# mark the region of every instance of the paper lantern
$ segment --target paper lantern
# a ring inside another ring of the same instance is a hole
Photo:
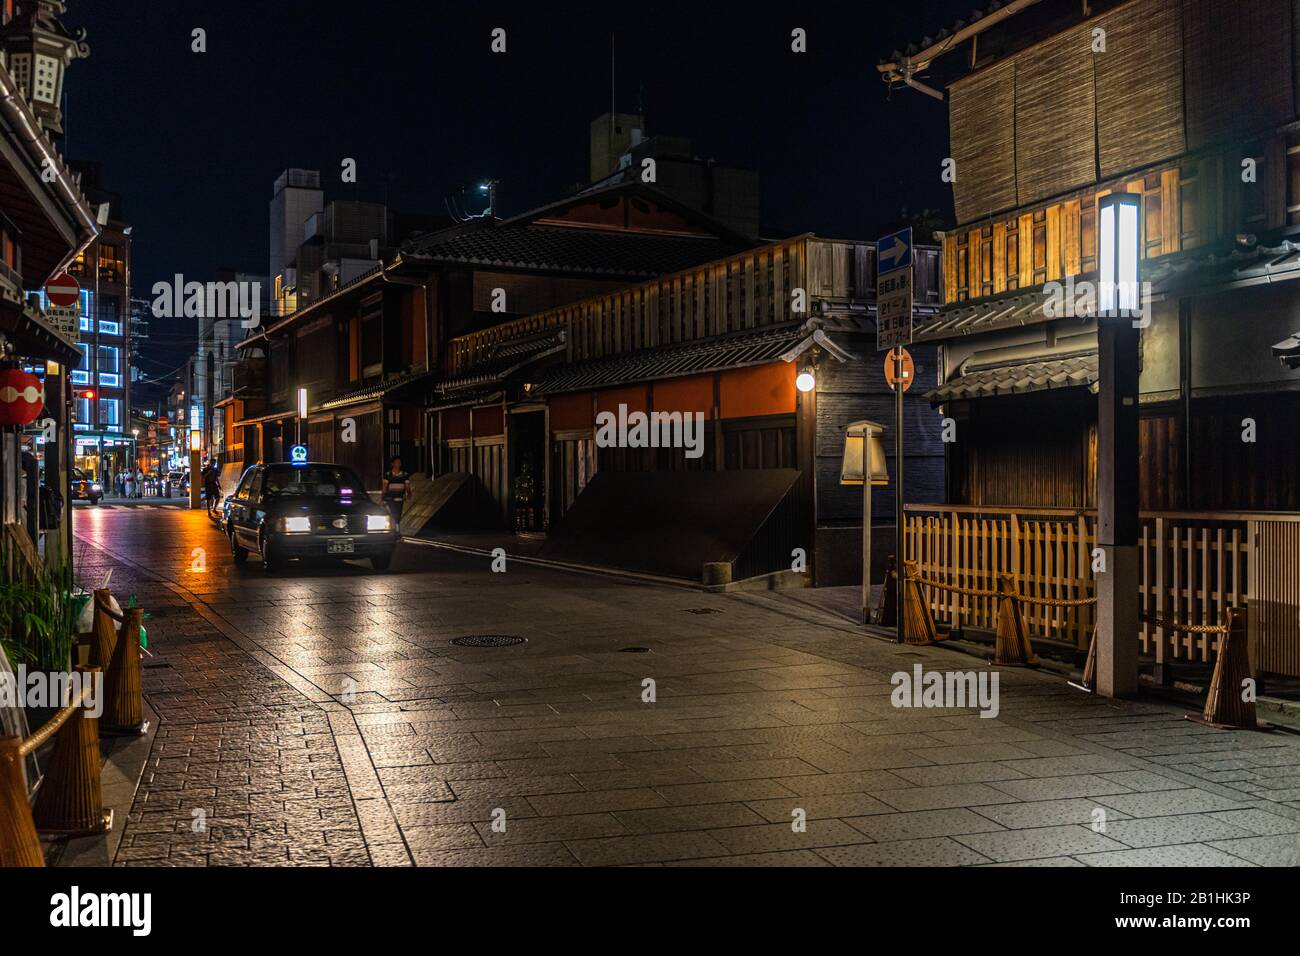
[[[24,425],[33,421],[39,416],[43,406],[43,390],[41,380],[34,375],[17,368],[0,369],[0,425]]]

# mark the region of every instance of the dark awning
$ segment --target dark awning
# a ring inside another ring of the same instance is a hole
[[[395,393],[410,386],[417,386],[421,383],[432,378],[432,373],[422,370],[417,370],[390,378],[341,395],[320,404],[317,411],[328,411],[389,397],[395,397]]]
[[[43,321],[33,309],[7,299],[0,298],[0,331],[13,345],[18,355],[31,359],[53,360],[74,367],[80,365],[82,354],[76,343],[64,337]]]

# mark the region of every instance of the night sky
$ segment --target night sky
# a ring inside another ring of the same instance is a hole
[[[134,295],[148,298],[154,282],[177,273],[204,282],[222,265],[262,275],[268,270],[268,203],[275,178],[287,165],[320,169],[327,197],[385,201],[401,211],[443,213],[445,195],[491,175],[500,181],[498,212],[506,217],[562,196],[588,173],[588,126],[610,103],[610,34],[617,36],[617,107],[633,112],[642,97],[649,132],[689,137],[698,155],[757,168],[761,172],[764,233],[772,237],[808,230],[827,236],[871,239],[908,209],[936,208],[951,218],[950,190],[938,178],[947,138],[945,105],[910,90],[887,91],[874,66],[880,58],[969,12],[972,1],[803,3],[767,15],[754,3],[450,4],[418,0],[371,0],[362,4],[309,0],[121,0],[69,0],[66,25],[87,28],[92,58],[74,63],[68,73],[65,155],[101,162],[103,187],[121,193],[125,218],[134,225]],[[194,331],[170,320],[155,320],[143,352],[151,375],[182,362]],[[340,164],[346,156],[358,160],[358,184],[340,183]],[[808,53],[789,51],[794,26],[808,30]],[[507,53],[490,53],[490,31],[507,29]],[[191,53],[191,30],[207,29],[207,53]]]

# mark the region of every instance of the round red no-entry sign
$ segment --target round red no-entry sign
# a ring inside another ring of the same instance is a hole
[[[904,393],[910,388],[915,375],[915,367],[911,354],[904,348],[902,354],[902,385]],[[893,390],[899,378],[897,373],[894,352],[891,350],[885,354],[884,369],[886,382]]]
[[[80,288],[76,279],[66,273],[64,273],[48,281],[45,291],[50,302],[54,305],[61,307],[74,306],[78,301]]]

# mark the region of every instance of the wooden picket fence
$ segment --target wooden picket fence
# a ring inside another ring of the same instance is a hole
[[[1159,663],[1178,660],[1209,663],[1218,647],[1218,633],[1178,631],[1156,622],[1214,626],[1227,620],[1229,609],[1257,605],[1251,620],[1252,657],[1257,670],[1300,677],[1300,561],[1285,552],[1300,540],[1300,514],[1193,512],[1143,512],[1139,548],[1140,609],[1144,620],[1138,637],[1143,654]],[[1096,597],[1092,552],[1097,543],[1095,511],[1042,508],[989,509],[972,506],[915,504],[906,506],[906,558],[917,562],[922,576],[966,589],[995,590],[999,574],[1011,574],[1020,594],[1061,602]],[[1096,623],[1096,604],[1066,606],[1032,604],[1025,607],[1026,624],[1032,639],[1063,643],[1085,651]],[[936,621],[951,627],[993,631],[996,626],[997,600],[932,589],[927,596]]]

